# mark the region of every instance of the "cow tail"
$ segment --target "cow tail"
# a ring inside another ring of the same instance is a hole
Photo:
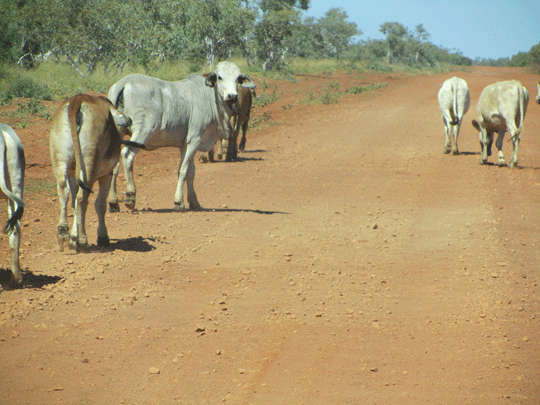
[[[68,104],[68,117],[70,130],[73,142],[76,165],[75,177],[78,185],[85,191],[89,193],[93,192],[91,188],[85,183],[86,178],[81,178],[81,175],[85,169],[83,156],[80,144],[79,134],[82,126],[83,125],[84,115],[81,110],[82,104],[82,99],[77,98]]]
[[[458,104],[457,100],[458,94],[458,87],[454,88],[454,85],[452,85],[453,102],[454,120],[454,125],[458,125],[460,120],[460,116],[458,110]]]
[[[525,94],[524,96],[523,86],[519,83],[518,90],[518,95],[520,115],[519,117],[520,121],[519,126],[518,126],[515,134],[508,140],[512,140],[514,142],[516,138],[519,140],[523,129],[524,115],[524,102]]]
[[[16,210],[11,216],[6,223],[3,229],[3,233],[12,233],[18,221],[22,218],[24,210],[24,204],[22,200],[16,195],[9,190],[5,181],[7,175],[6,170],[6,163],[0,165],[0,190],[11,200],[16,204]],[[0,137],[0,154],[3,158],[3,162],[7,162],[7,149],[3,134]]]

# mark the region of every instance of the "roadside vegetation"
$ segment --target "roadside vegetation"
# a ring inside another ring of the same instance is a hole
[[[143,73],[167,80],[180,80],[193,72],[208,73],[220,60],[231,60],[259,82],[255,104],[262,107],[276,102],[281,96],[275,84],[276,80],[296,81],[299,77],[322,76],[331,78],[325,88],[314,88],[303,95],[302,103],[332,104],[344,95],[361,93],[386,85],[376,82],[347,89],[331,79],[336,71],[354,74],[380,72],[410,75],[430,75],[449,71],[470,69],[471,65],[511,66],[528,67],[540,73],[540,43],[527,52],[496,61],[467,58],[457,49],[445,49],[430,42],[430,36],[421,23],[412,30],[398,22],[381,22],[380,31],[386,38],[379,40],[361,40],[362,28],[349,21],[347,13],[340,8],[330,8],[324,16],[318,19],[306,16],[310,0],[210,0],[202,2],[195,0],[127,0],[120,2],[109,0],[66,1],[62,0],[16,1],[0,0],[4,17],[0,23],[0,106],[18,106],[14,112],[12,107],[9,113],[21,116],[31,114],[46,118],[52,114],[42,105],[43,101],[64,99],[78,93],[91,92],[106,94],[110,85],[129,73]],[[267,120],[271,117],[259,117],[255,120]],[[284,104],[283,109],[293,108]]]

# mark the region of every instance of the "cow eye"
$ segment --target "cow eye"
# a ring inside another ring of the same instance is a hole
[[[221,76],[218,76],[218,80],[223,80]]]

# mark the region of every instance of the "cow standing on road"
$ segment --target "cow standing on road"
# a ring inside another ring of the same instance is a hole
[[[537,85],[538,94],[536,98],[536,103],[539,104],[540,104],[540,81]]]
[[[513,167],[518,164],[518,147],[529,100],[529,94],[525,87],[518,81],[513,80],[494,83],[488,86],[483,90],[480,96],[477,107],[477,120],[472,121],[473,126],[479,131],[479,138],[482,149],[482,155],[480,164],[486,164],[492,148],[494,133],[498,133],[496,144],[498,151],[498,166],[505,166],[506,164],[502,148],[505,132],[509,130],[513,144],[513,151],[509,163],[509,167]]]
[[[459,155],[458,144],[458,137],[463,117],[470,107],[470,93],[466,81],[457,77],[452,77],[444,82],[439,91],[438,95],[438,99],[445,127],[445,132],[446,138],[444,152],[446,155],[452,150],[454,155]],[[454,145],[452,149],[452,132],[454,137]]]
[[[111,100],[133,119],[133,123],[129,129],[132,135],[131,140],[145,145],[147,150],[153,150],[163,147],[178,147],[181,152],[177,186],[174,201],[174,210],[185,211],[183,192],[185,181],[187,185],[187,199],[190,209],[195,210],[200,208],[194,188],[195,166],[193,158],[197,151],[206,152],[213,148],[217,140],[228,137],[232,131],[230,120],[233,114],[233,105],[238,99],[237,84],[250,88],[254,87],[253,80],[245,74],[232,62],[222,62],[217,65],[216,70],[205,77],[199,74],[192,74],[182,81],[170,82],[138,74],[129,75],[113,85],[108,94]],[[123,204],[130,209],[134,209],[136,200],[136,190],[133,174],[133,162],[138,149],[128,146],[123,149],[121,154],[126,178],[126,198]],[[119,210],[115,184],[117,168],[115,174],[109,197],[109,206],[111,211]]]
[[[6,198],[8,201],[8,212],[9,218],[4,228],[4,232],[8,233],[9,243],[12,253],[12,265],[11,284],[16,285],[22,284],[22,274],[19,261],[19,253],[21,233],[20,223],[24,210],[23,196],[25,165],[25,158],[22,143],[13,129],[6,124],[0,123],[0,198]]]
[[[107,198],[112,176],[112,172],[119,160],[121,143],[133,144],[129,141],[123,141],[117,126],[129,126],[131,122],[130,118],[122,113],[105,97],[96,97],[85,94],[78,94],[65,101],[53,117],[50,135],[50,149],[53,172],[57,182],[57,188],[61,212],[58,227],[57,240],[61,251],[68,240],[70,249],[85,249],[88,245],[85,227],[85,217],[88,204],[88,197],[94,182],[99,181],[99,192],[95,202],[95,208],[98,215],[97,246],[109,246],[109,239],[105,221],[105,215],[107,207]],[[73,223],[70,236],[67,214],[67,205],[70,189],[72,194],[74,215]]]

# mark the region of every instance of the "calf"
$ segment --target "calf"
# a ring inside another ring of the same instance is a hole
[[[108,193],[112,177],[112,172],[119,160],[121,143],[129,144],[131,142],[122,140],[117,126],[131,126],[131,119],[122,113],[105,97],[97,97],[85,94],[78,94],[65,101],[53,117],[50,135],[50,150],[53,170],[57,183],[57,188],[60,206],[60,216],[57,237],[60,250],[63,250],[64,243],[69,241],[70,249],[85,249],[88,245],[85,227],[85,217],[88,204],[88,196],[95,181],[99,181],[99,191],[95,204],[99,222],[97,231],[98,237],[97,242],[98,246],[109,246],[109,240],[105,220]],[[70,235],[67,217],[67,203],[70,189],[72,193],[74,219]]]
[[[0,123],[0,198],[6,198],[8,201],[8,212],[9,218],[4,228],[4,232],[8,233],[9,237],[9,244],[12,251],[12,267],[11,284],[18,285],[22,284],[22,274],[19,262],[19,252],[21,232],[20,223],[24,210],[23,195],[25,164],[25,158],[22,143],[13,129],[6,124]]]
[[[518,81],[512,80],[494,83],[488,86],[483,90],[480,96],[477,107],[477,120],[472,121],[473,126],[479,131],[479,138],[482,150],[482,155],[480,164],[486,164],[488,158],[491,154],[494,132],[498,133],[496,144],[498,151],[498,166],[506,166],[502,148],[505,133],[508,129],[511,135],[511,139],[513,143],[513,152],[509,162],[509,166],[513,167],[518,164],[518,147],[529,100],[529,95],[527,89]]]
[[[463,117],[465,113],[469,110],[470,104],[470,93],[466,81],[457,77],[452,77],[444,82],[439,91],[438,95],[438,99],[445,127],[446,140],[445,144],[444,153],[449,154],[451,149],[454,155],[459,155],[458,144],[458,137]],[[453,133],[454,139],[454,144],[453,149],[451,139]]]

